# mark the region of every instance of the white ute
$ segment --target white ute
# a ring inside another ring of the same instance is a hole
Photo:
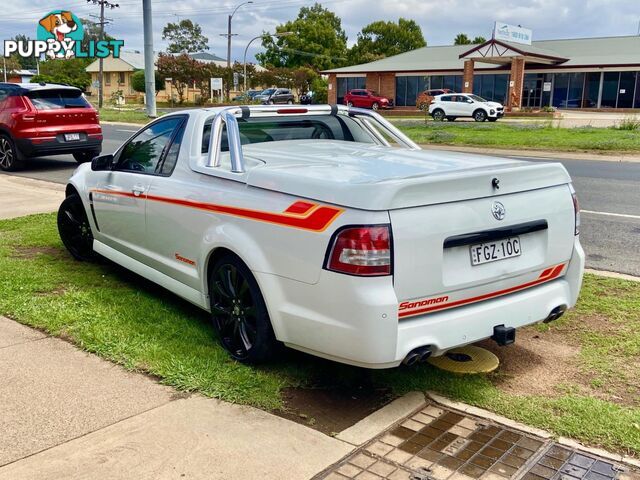
[[[222,345],[239,361],[256,362],[270,358],[279,344],[344,363],[377,369],[415,363],[455,347],[492,337],[501,345],[513,342],[516,328],[556,318],[576,303],[583,275],[584,254],[580,245],[578,204],[567,172],[559,163],[536,163],[439,151],[424,151],[377,114],[368,110],[324,105],[304,107],[258,106],[192,110],[169,114],[145,126],[112,155],[103,155],[78,168],[70,179],[57,219],[62,240],[74,257],[86,261],[99,254],[151,280],[210,312]]]

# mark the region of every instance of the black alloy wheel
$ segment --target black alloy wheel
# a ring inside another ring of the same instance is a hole
[[[72,194],[63,201],[58,211],[57,220],[57,224],[60,237],[64,245],[74,258],[81,261],[90,261],[95,259],[96,255],[93,249],[93,237],[90,225],[80,196],[76,194]]]
[[[216,261],[212,268],[209,283],[212,318],[214,327],[218,333],[221,344],[235,360],[245,363],[260,363],[272,357],[276,350],[277,344],[262,295],[255,279],[246,265],[236,256],[230,254],[223,256]]]
[[[0,135],[0,170],[9,171],[14,171],[19,169],[23,166],[18,156],[18,153],[12,140],[9,136],[2,134],[4,135]]]

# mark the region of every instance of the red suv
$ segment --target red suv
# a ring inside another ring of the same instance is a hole
[[[101,152],[103,137],[98,113],[84,97],[81,90],[73,87],[53,84],[22,84],[0,83],[0,169],[7,171],[19,170],[29,157],[48,155],[72,154],[79,163],[89,161]]]
[[[349,106],[366,108],[370,108],[374,110],[393,108],[393,102],[389,99],[383,96],[382,96],[371,90],[361,89],[356,89],[348,91],[344,98],[344,103]]]

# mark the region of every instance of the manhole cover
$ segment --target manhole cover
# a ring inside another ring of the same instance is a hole
[[[428,358],[428,362],[440,369],[455,373],[468,374],[487,373],[493,371],[499,367],[499,360],[494,354],[487,350],[480,347],[470,345],[450,350],[441,356]]]

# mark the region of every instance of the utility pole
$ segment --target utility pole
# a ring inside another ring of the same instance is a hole
[[[152,11],[151,0],[143,0],[144,45],[145,77],[145,90],[146,108],[148,117],[153,118],[157,117],[155,90],[155,73],[154,62],[153,39],[152,16]]]
[[[232,19],[235,14],[240,7],[244,5],[251,4],[253,3],[253,0],[252,0],[238,4],[233,11],[228,17],[228,27],[227,34],[219,34],[227,37],[227,68],[231,67],[231,37],[237,34],[232,34]]]
[[[104,25],[112,19],[105,19],[105,7],[112,9],[119,8],[119,4],[110,3],[106,0],[87,0],[87,3],[91,3],[100,6],[100,13],[99,22],[100,28],[99,37],[99,41],[104,41]],[[98,74],[99,92],[98,105],[100,110],[103,106],[103,58],[99,57],[99,70]]]

